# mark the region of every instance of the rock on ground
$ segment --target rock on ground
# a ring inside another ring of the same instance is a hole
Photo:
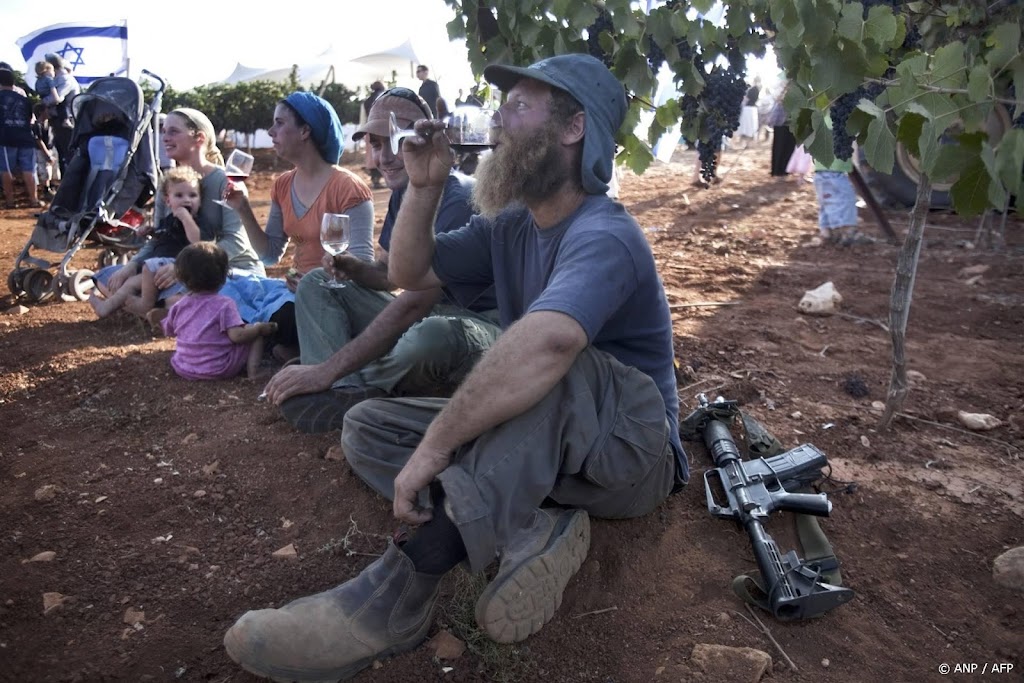
[[[729,681],[735,683],[759,683],[764,675],[772,667],[772,658],[768,653],[751,648],[699,643],[694,646],[690,661],[714,681]]]
[[[993,565],[993,578],[998,584],[1011,589],[1024,592],[1024,545],[1007,551],[996,558]]]

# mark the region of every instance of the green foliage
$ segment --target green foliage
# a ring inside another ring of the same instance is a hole
[[[215,84],[199,86],[188,91],[181,92],[168,85],[164,93],[161,110],[167,112],[179,107],[190,107],[201,111],[208,116],[217,130],[230,129],[249,136],[260,129],[268,129],[272,123],[274,109],[278,102],[292,92],[306,90],[298,81],[297,68],[293,67],[289,80],[283,83],[268,81],[254,81],[231,84]],[[343,123],[358,121],[361,99],[358,94],[337,83],[330,83],[323,86],[323,96],[335,109]],[[141,86],[147,101],[151,100],[155,92],[154,83],[143,79]]]
[[[340,83],[330,83],[325,86],[321,96],[333,106],[342,122],[358,122],[363,98],[356,92],[350,90]]]
[[[790,83],[785,102],[793,131],[818,160],[828,165],[833,159],[832,133],[823,123],[836,98],[869,89],[846,121],[844,132],[857,140],[874,168],[890,172],[900,143],[920,159],[922,171],[932,178],[959,176],[951,192],[957,211],[972,214],[993,205],[1001,209],[1008,193],[1020,191],[1023,142],[1019,133],[1005,134],[1006,122],[1024,115],[1024,62],[1021,25],[1024,3],[1001,0],[914,0],[906,2],[823,0],[731,0],[722,28],[686,16],[688,7],[707,12],[714,0],[669,1],[653,9],[649,17],[631,0],[445,0],[456,15],[448,25],[449,37],[466,37],[470,64],[478,77],[487,63],[506,62],[524,65],[555,54],[587,51],[596,45],[633,98],[629,123],[619,131],[620,159],[640,173],[652,160],[650,144],[679,120],[685,137],[695,140],[707,135],[704,107],[686,118],[677,99],[658,106],[646,141],[633,133],[640,107],[650,108],[657,82],[648,62],[652,44],[660,48],[681,92],[700,98],[704,93],[704,67],[718,59],[761,53],[770,42]],[[607,14],[612,21],[588,47],[586,29]],[[691,46],[700,46],[700,63],[693,63]],[[1004,126],[992,126],[1001,108]]]

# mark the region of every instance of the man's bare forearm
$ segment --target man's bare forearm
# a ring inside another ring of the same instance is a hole
[[[340,349],[323,364],[334,381],[350,374],[385,355],[411,326],[428,314],[441,297],[441,289],[418,291],[407,291],[398,296],[379,313],[365,330]]]
[[[443,186],[420,188],[410,186],[407,190],[397,217],[389,251],[388,264],[388,279],[397,286],[410,290],[417,290],[435,286],[436,282],[429,282],[434,249],[434,221],[443,191]]]
[[[456,449],[487,431],[521,414],[538,403],[565,375],[578,355],[588,344],[586,334],[576,321],[564,314],[553,312],[538,312],[527,315],[502,334],[494,346],[487,352],[428,429],[422,441],[425,447],[450,454]]]
[[[350,279],[366,288],[378,291],[392,291],[397,288],[388,278],[388,267],[387,263],[377,260],[369,263],[360,261],[358,266],[348,269],[348,275]]]

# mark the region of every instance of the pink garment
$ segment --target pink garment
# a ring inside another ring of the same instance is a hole
[[[813,169],[813,159],[811,155],[807,153],[803,145],[798,145],[794,151],[786,167],[786,172],[790,174],[802,175],[806,175]]]
[[[171,359],[172,368],[182,377],[195,380],[232,378],[238,375],[246,366],[250,344],[234,344],[228,336],[227,329],[244,325],[234,301],[220,294],[198,294],[190,293],[174,304],[162,322],[163,329],[167,335],[177,337],[176,349]]]

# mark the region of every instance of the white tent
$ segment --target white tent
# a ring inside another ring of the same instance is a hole
[[[410,85],[415,81],[414,67],[420,63],[427,63],[426,54],[422,49],[418,51],[410,37],[391,47],[364,54],[352,53],[350,49],[331,48],[306,61],[297,63],[299,82],[306,86],[312,85],[317,86],[325,80],[339,82],[354,90],[361,87],[365,88],[376,79],[385,82],[396,80],[399,84]],[[238,63],[232,73],[220,83],[231,84],[258,80],[287,81],[292,71],[292,65],[269,68],[251,67]]]

